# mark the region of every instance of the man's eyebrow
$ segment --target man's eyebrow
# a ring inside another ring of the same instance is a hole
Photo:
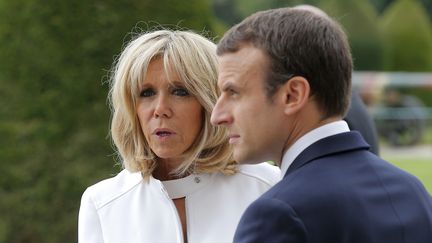
[[[241,85],[240,87],[239,85],[229,81],[228,81],[224,83],[220,89],[222,90],[220,91],[227,91],[231,89],[236,90],[237,90],[241,89]]]

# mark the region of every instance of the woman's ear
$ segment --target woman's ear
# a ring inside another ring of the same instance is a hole
[[[308,81],[303,77],[299,76],[295,76],[290,79],[283,85],[280,88],[281,93],[282,91],[281,97],[283,100],[285,108],[284,109],[285,114],[289,115],[295,113],[304,107],[305,107],[308,101],[310,93],[310,86]]]

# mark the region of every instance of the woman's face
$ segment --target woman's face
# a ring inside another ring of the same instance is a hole
[[[145,79],[140,87],[140,95],[137,105],[137,113],[144,136],[153,152],[164,161],[173,161],[176,163],[182,163],[182,156],[190,147],[194,142],[198,135],[202,127],[203,108],[196,98],[190,94],[186,89],[183,82],[176,73],[169,73],[170,81],[166,74],[163,65],[163,58],[157,58],[150,62]]]

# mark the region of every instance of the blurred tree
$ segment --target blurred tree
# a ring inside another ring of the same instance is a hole
[[[214,31],[218,26],[214,18],[208,1],[197,0],[185,1],[163,0],[129,1],[101,0],[90,1],[22,0],[0,0],[0,103],[0,170],[2,174],[0,180],[0,242],[30,243],[35,242],[76,242],[77,228],[77,215],[80,197],[85,187],[120,171],[113,159],[110,141],[107,137],[109,125],[109,110],[106,104],[107,86],[103,84],[115,54],[119,54],[126,35],[135,25],[134,32],[148,29],[159,24],[177,25],[199,31]]]
[[[213,0],[212,6],[214,10],[217,17],[224,23],[229,26],[233,25],[241,21],[242,19],[241,15],[236,7],[233,0]]]
[[[422,5],[416,0],[397,0],[385,10],[381,23],[385,41],[384,58],[384,70],[389,71],[432,71],[432,35],[430,23],[427,15]]]
[[[227,25],[231,26],[239,22],[244,18],[249,15],[257,11],[273,8],[292,6],[302,4],[307,4],[317,6],[321,6],[329,1],[327,0],[212,0],[214,9],[218,18]],[[369,2],[374,7],[379,16],[396,0],[370,0],[366,2]],[[432,0],[419,0],[423,5],[430,16],[432,16]],[[365,2],[363,1],[356,1],[359,2]]]
[[[316,5],[323,0],[251,0],[212,0],[216,16],[223,22],[230,27],[235,24],[238,23],[246,17],[257,11],[265,10],[267,9],[284,7],[297,5],[301,4],[305,4]]]
[[[242,16],[242,18],[244,18],[253,13],[257,11],[270,9],[273,8],[277,8],[290,6],[290,7],[302,4],[314,5],[315,6],[317,5],[322,1],[318,0],[269,0],[271,1],[265,0],[257,0],[253,1],[247,0],[234,0],[236,6]]]
[[[420,0],[420,1],[423,5],[429,16],[429,18],[432,22],[432,1],[430,0]]]
[[[393,2],[395,1],[393,0],[370,0],[369,2],[373,5],[379,14],[380,14]]]
[[[368,1],[346,0],[333,0],[329,1],[325,1],[320,7],[342,24],[348,36],[352,52],[354,63],[354,68],[357,70],[378,70],[382,69],[383,62],[382,51],[383,44],[379,29],[377,25],[377,15],[373,6]]]
[[[394,2],[396,1],[394,0],[370,0],[370,1],[374,6],[377,10],[379,14],[382,14],[386,9],[388,7]],[[432,17],[432,1],[430,0],[419,0],[420,4],[421,2],[423,6],[427,12],[430,18]]]
[[[262,10],[266,10],[275,7],[275,1],[257,0],[253,1],[247,0],[234,0],[235,5],[239,12],[242,17],[242,19],[250,15],[255,12]]]

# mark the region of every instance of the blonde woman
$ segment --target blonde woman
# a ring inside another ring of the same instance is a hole
[[[112,111],[111,135],[125,169],[116,176],[98,183],[88,188],[83,194],[79,215],[79,243],[105,242],[109,243],[160,242],[166,243],[187,242],[191,243],[232,242],[236,226],[246,207],[280,179],[279,169],[265,163],[257,165],[237,165],[232,158],[232,153],[225,128],[215,127],[210,124],[210,115],[218,96],[216,46],[209,40],[193,32],[185,31],[160,30],[140,35],[126,46],[113,69],[110,96]]]

